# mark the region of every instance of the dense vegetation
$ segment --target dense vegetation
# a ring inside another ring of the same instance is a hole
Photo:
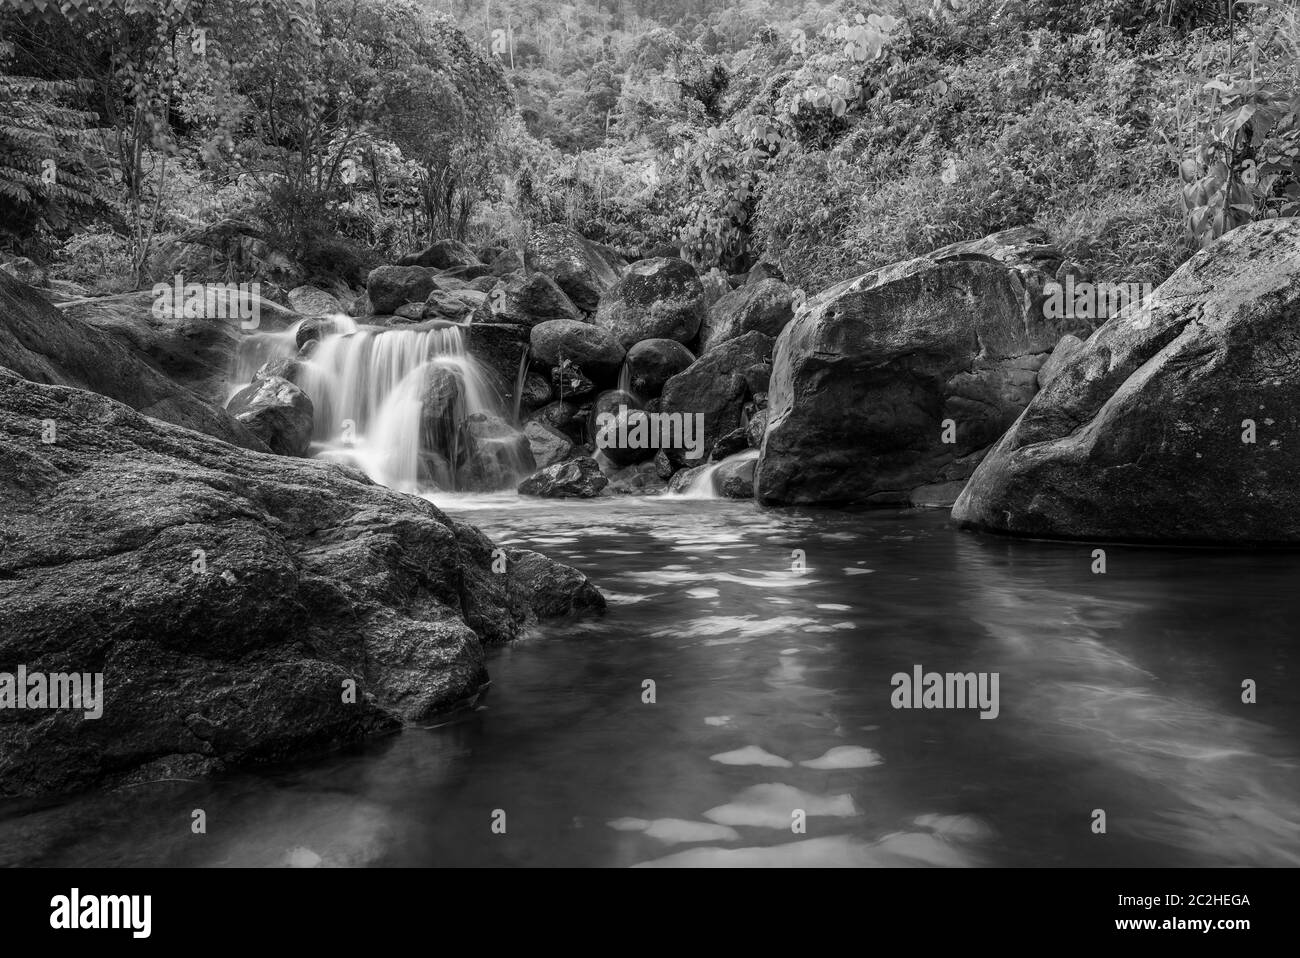
[[[198,278],[254,278],[282,286],[316,277],[359,283],[370,266],[445,236],[481,243],[515,242],[532,225],[560,220],[633,256],[671,245],[701,268],[734,271],[766,258],[806,289],[958,240],[1021,224],[1038,223],[1084,271],[1106,280],[1160,282],[1197,247],[1243,222],[1300,210],[1300,20],[1295,2],[1220,3],[1209,0],[903,0],[751,0],[737,4],[684,0],[257,0],[76,0],[63,15],[39,0],[22,0],[0,20],[0,247],[52,265],[54,275],[97,292],[134,288],[183,270]]]

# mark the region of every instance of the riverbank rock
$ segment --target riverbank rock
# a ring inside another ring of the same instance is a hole
[[[293,383],[278,375],[261,376],[231,399],[226,410],[263,441],[273,453],[284,456],[303,457],[309,454],[314,422],[314,410],[311,398]]]
[[[674,258],[654,258],[639,261],[631,265],[601,297],[595,318],[596,324],[606,328],[626,350],[648,339],[668,339],[683,343],[695,340],[704,316],[704,289],[694,268],[683,260]]]
[[[755,331],[725,342],[667,382],[663,390],[661,408],[663,413],[703,417],[702,451],[706,456],[717,441],[740,426],[744,404],[749,395],[745,372],[752,366],[770,360],[773,346],[772,338]],[[688,459],[688,449],[672,448],[667,450],[668,457],[676,466],[693,465],[699,460]]]
[[[519,484],[517,491],[521,494],[546,498],[593,498],[600,495],[609,481],[601,471],[595,460],[589,457],[580,457],[552,465],[542,469]]]
[[[525,250],[525,262],[528,272],[539,272],[550,276],[580,310],[589,313],[596,311],[601,295],[612,286],[627,267],[626,260],[607,247],[587,239],[568,227],[556,223],[536,228],[529,236]]]
[[[359,473],[339,466],[254,453],[142,415],[119,403],[78,389],[37,384],[0,371],[0,658],[6,671],[103,673],[103,715],[95,720],[69,710],[6,710],[0,729],[0,793],[30,795],[140,779],[156,769],[194,776],[246,764],[297,758],[431,717],[475,698],[485,686],[484,644],[517,638],[531,615],[547,614],[562,602],[550,589],[595,608],[586,583],[556,563],[548,575],[536,559],[518,577],[492,572],[491,543],[475,529],[452,522],[430,502],[376,486]],[[53,445],[39,441],[46,419],[65,423]],[[538,595],[540,608],[525,611],[520,602]]]
[[[777,340],[768,397],[769,415],[759,467],[758,496],[766,504],[857,504],[893,506],[910,504],[914,490],[923,489],[929,503],[941,485],[950,503],[979,461],[1027,405],[1036,388],[1036,373],[1062,335],[1077,331],[1077,321],[1045,318],[1041,292],[1046,275],[1031,268],[1008,265],[983,252],[957,252],[905,261],[833,286],[806,303]]]
[[[1259,221],[1232,231],[1181,266],[1142,306],[1129,306],[1075,348],[981,465],[954,506],[953,517],[967,527],[1028,536],[1177,543],[1288,544],[1300,543],[1300,513],[1295,506],[1295,477],[1300,474],[1300,369],[1294,357],[1300,353],[1300,218]]]
[[[0,365],[33,382],[77,387],[116,399],[146,415],[198,431],[246,449],[267,451],[261,440],[217,405],[210,405],[188,390],[176,384],[117,338],[89,324],[72,319],[45,300],[39,292],[0,273]],[[232,336],[232,345],[238,338],[238,324],[205,320],[215,337]]]
[[[705,354],[721,343],[748,332],[757,331],[775,339],[793,317],[793,290],[783,282],[775,279],[761,279],[747,284],[724,295],[709,308],[700,331],[700,351]]]

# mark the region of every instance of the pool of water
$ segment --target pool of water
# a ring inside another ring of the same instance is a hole
[[[440,500],[448,513],[474,521],[500,543],[535,549],[585,570],[611,600],[604,618],[552,627],[490,655],[491,691],[478,710],[314,761],[244,772],[204,783],[159,783],[47,805],[0,804],[0,864],[55,865],[1084,865],[1300,865],[1300,691],[1295,645],[1300,611],[1300,555],[1182,551],[1106,546],[1106,574],[1094,574],[1093,545],[1012,541],[960,532],[941,511],[851,513],[760,509],[751,503],[660,498],[544,503],[505,495]],[[998,673],[998,716],[982,720],[977,709],[895,709],[891,676],[925,671]],[[1257,682],[1257,705],[1240,701],[1246,679]],[[192,834],[191,813],[206,813],[207,834]],[[1105,834],[1094,833],[1095,810],[1105,811]]]

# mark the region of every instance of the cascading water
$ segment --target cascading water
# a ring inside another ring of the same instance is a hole
[[[356,466],[377,482],[408,493],[466,490],[487,491],[511,486],[534,467],[527,444],[488,373],[466,350],[461,328],[452,324],[404,330],[362,326],[345,317],[333,317],[332,328],[297,367],[294,381],[311,398],[314,409],[313,456]],[[247,337],[238,352],[232,379],[246,384],[265,361],[297,358],[296,325],[288,331]]]
[[[686,488],[677,493],[671,494],[681,498],[692,499],[716,499],[723,498],[715,484],[715,476],[722,467],[729,464],[757,460],[760,452],[756,449],[747,449],[705,467],[698,473],[692,477]]]

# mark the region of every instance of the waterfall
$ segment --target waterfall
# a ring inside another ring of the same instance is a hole
[[[336,324],[300,363],[293,379],[312,401],[314,409],[313,456],[356,466],[377,482],[405,492],[488,490],[510,487],[534,468],[527,442],[511,420],[505,401],[488,371],[467,353],[461,328],[453,324],[392,329],[357,325],[350,320]],[[295,326],[286,332],[247,337],[236,357],[234,379],[246,383],[263,361],[298,357]]]
[[[727,463],[748,461],[758,459],[759,449],[747,449],[706,466],[693,476],[685,489],[672,495],[682,498],[703,500],[723,498],[715,486],[714,477],[720,468]]]
[[[522,353],[515,383],[513,413],[513,421],[516,425],[522,422],[522,405],[527,376],[530,366],[529,350],[525,349]]]
[[[622,364],[618,375],[617,386],[618,390],[622,391],[631,395],[636,395],[632,392],[631,385],[631,368],[626,359]]]

